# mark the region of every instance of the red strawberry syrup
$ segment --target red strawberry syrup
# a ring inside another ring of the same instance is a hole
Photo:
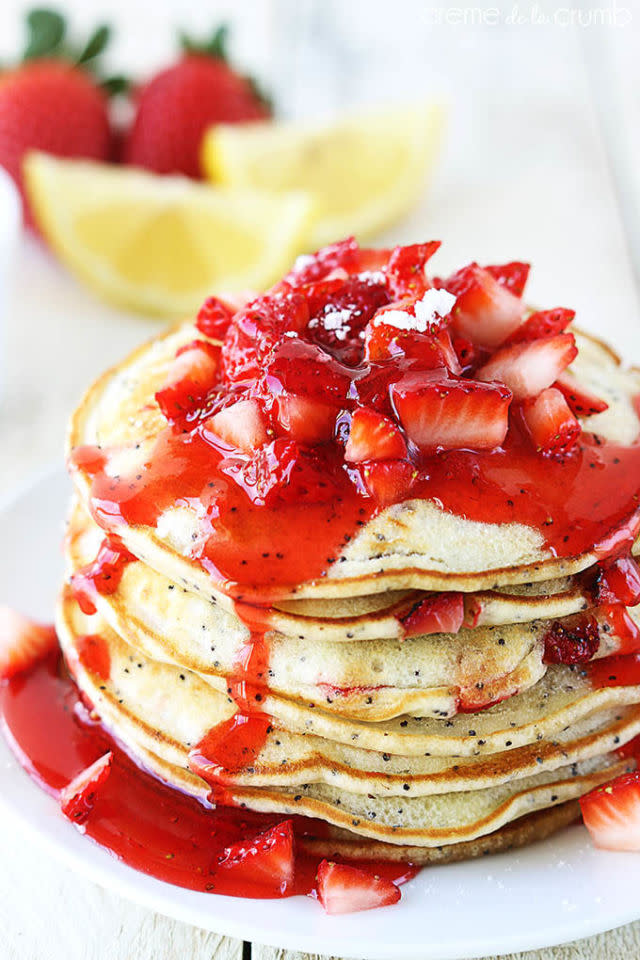
[[[232,870],[215,872],[215,865],[224,848],[239,841],[248,841],[286,818],[227,807],[214,808],[176,790],[137,766],[105,729],[92,718],[57,651],[27,671],[0,686],[0,716],[5,735],[24,769],[53,798],[71,779],[110,749],[114,755],[109,777],[101,787],[90,815],[81,828],[89,837],[131,867],[169,883],[199,891],[246,897],[269,898],[312,893],[319,858],[296,852],[294,884],[284,894],[268,885],[251,883],[245,870],[240,883]],[[406,864],[359,861],[356,865],[401,884],[416,875],[418,869]],[[292,820],[296,837],[326,835],[326,824],[297,816]]]

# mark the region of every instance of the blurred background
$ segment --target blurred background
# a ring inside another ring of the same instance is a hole
[[[387,169],[361,204],[384,203],[389,225],[363,230],[370,245],[438,239],[445,241],[434,268],[442,272],[476,258],[481,264],[523,259],[534,263],[528,293],[532,304],[575,307],[581,326],[606,336],[631,359],[640,360],[638,281],[640,277],[640,6],[636,0],[577,3],[528,2],[458,5],[417,0],[237,0],[190,3],[180,0],[68,0],[57,9],[68,19],[73,36],[87,37],[98,23],[110,23],[114,34],[100,61],[101,74],[125,74],[134,79],[134,89],[179,59],[176,37],[179,28],[193,37],[210,36],[215,25],[229,24],[229,57],[237,72],[254,76],[272,99],[276,119],[292,123],[270,160],[281,172],[291,162],[291,185],[339,190],[341,164],[351,176],[377,169],[392,139],[406,137],[409,151],[420,153],[402,114],[409,106],[443,104],[444,125],[420,156],[420,173],[408,203],[396,202],[398,185]],[[32,471],[61,458],[65,420],[91,379],[135,345],[154,334],[170,316],[158,318],[114,305],[108,293],[101,298],[69,268],[70,250],[53,255],[51,235],[63,232],[66,211],[109,200],[125,187],[67,181],[64,192],[44,179],[39,188],[49,217],[46,242],[31,231],[19,230],[11,266],[0,278],[0,496],[19,483]],[[0,5],[0,63],[8,73],[24,51],[26,3],[4,0]],[[198,241],[215,254],[229,242],[223,212]],[[355,119],[372,114],[364,133],[348,141],[332,127],[345,114]],[[254,229],[266,250],[285,241],[272,235],[277,214],[265,214]],[[0,193],[0,259],[11,234],[11,200]],[[319,151],[303,130],[325,123],[325,165],[316,171]],[[132,123],[138,104],[120,97],[112,108],[120,126]],[[252,150],[258,166],[273,142],[241,140],[238,157]],[[149,187],[149,205],[157,212],[168,186]],[[343,220],[357,235],[366,218],[354,209]],[[2,160],[2,97],[7,73],[0,75],[0,167]],[[306,235],[288,243],[298,253],[312,242]],[[227,173],[233,182],[241,161],[231,159]],[[335,143],[354,144],[338,160]],[[247,258],[256,257],[255,244],[245,241]],[[125,233],[128,219],[120,213],[118,222]],[[225,280],[214,272],[213,287]],[[198,193],[190,204],[206,203]]]

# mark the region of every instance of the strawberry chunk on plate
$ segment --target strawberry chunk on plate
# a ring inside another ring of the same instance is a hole
[[[522,416],[528,432],[536,449],[546,456],[564,456],[576,445],[582,429],[561,392],[552,386],[541,392],[535,399],[525,402],[522,408]]]
[[[517,401],[536,396],[555,382],[558,377],[575,358],[578,352],[573,334],[563,333],[556,336],[529,342],[517,343],[500,349],[475,373],[478,379],[484,381],[500,381],[508,387]]]
[[[204,425],[205,438],[209,432],[221,439],[226,444],[246,453],[250,453],[267,443],[269,439],[268,423],[264,413],[257,399],[241,399],[232,405],[224,408],[208,419]]]
[[[579,800],[584,822],[595,845],[601,848],[620,851],[640,851],[640,772],[636,771],[620,776],[588,793]]]
[[[196,326],[200,333],[214,340],[223,341],[229,328],[234,311],[225,303],[217,297],[209,296],[204,302],[197,315]]]
[[[286,820],[264,832],[249,841],[241,841],[226,848],[218,858],[212,869],[214,875],[222,871],[233,874],[238,883],[246,882],[271,889],[284,894],[294,881],[294,834],[291,820]]]
[[[477,345],[492,349],[505,342],[522,323],[524,307],[520,299],[512,293],[487,270],[479,267],[477,263],[473,263],[462,269],[445,281],[444,287],[458,298],[452,312],[453,326],[458,335],[469,339]]]
[[[401,898],[401,890],[390,880],[349,865],[323,860],[318,867],[316,881],[318,898],[328,914],[342,914],[366,910],[397,903]]]
[[[0,605],[0,680],[7,679],[29,668],[57,646],[55,627],[39,624],[7,606]]]
[[[406,443],[399,428],[392,420],[369,408],[361,407],[355,410],[351,422],[351,426],[344,457],[347,462],[360,462],[368,460],[400,460],[406,457],[407,451]]]
[[[464,619],[464,599],[462,593],[449,592],[428,596],[414,604],[402,618],[405,636],[407,638],[435,633],[457,633],[462,626]]]
[[[59,800],[62,812],[69,819],[78,824],[85,823],[92,811],[100,789],[109,776],[114,755],[109,751],[71,780],[69,784],[60,791]]]
[[[440,374],[427,379],[424,374],[410,373],[390,386],[392,402],[399,420],[408,436],[422,451],[431,452],[436,449],[493,449],[501,445],[507,433],[509,408],[512,398],[510,390],[501,385],[468,380],[450,379],[443,370]]]

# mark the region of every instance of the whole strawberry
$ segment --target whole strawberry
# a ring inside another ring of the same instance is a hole
[[[109,38],[109,28],[100,26],[76,56],[65,43],[66,26],[64,19],[54,11],[34,10],[27,17],[29,39],[22,63],[0,73],[0,165],[10,173],[22,193],[25,222],[33,224],[22,184],[22,162],[27,150],[36,149],[66,157],[78,157],[104,160],[110,158],[111,136],[108,112],[108,93],[119,86],[121,80],[106,81],[103,87],[92,71]]]
[[[124,162],[147,168],[158,173],[181,173],[194,178],[201,178],[200,150],[203,133],[211,124],[253,121],[267,118],[270,114],[269,106],[250,79],[239,75],[228,63],[225,50],[226,28],[221,26],[206,45],[198,45],[182,36],[183,55],[177,63],[155,75],[138,91],[136,116],[124,148]]]

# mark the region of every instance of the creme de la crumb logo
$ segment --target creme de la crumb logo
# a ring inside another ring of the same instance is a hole
[[[624,27],[631,24],[633,17],[631,9],[614,1],[608,4],[586,8],[582,6],[558,6],[551,10],[536,3],[531,5],[514,3],[513,6],[500,8],[495,6],[430,6],[423,8],[423,18],[429,25],[463,26],[555,26],[563,28]]]

